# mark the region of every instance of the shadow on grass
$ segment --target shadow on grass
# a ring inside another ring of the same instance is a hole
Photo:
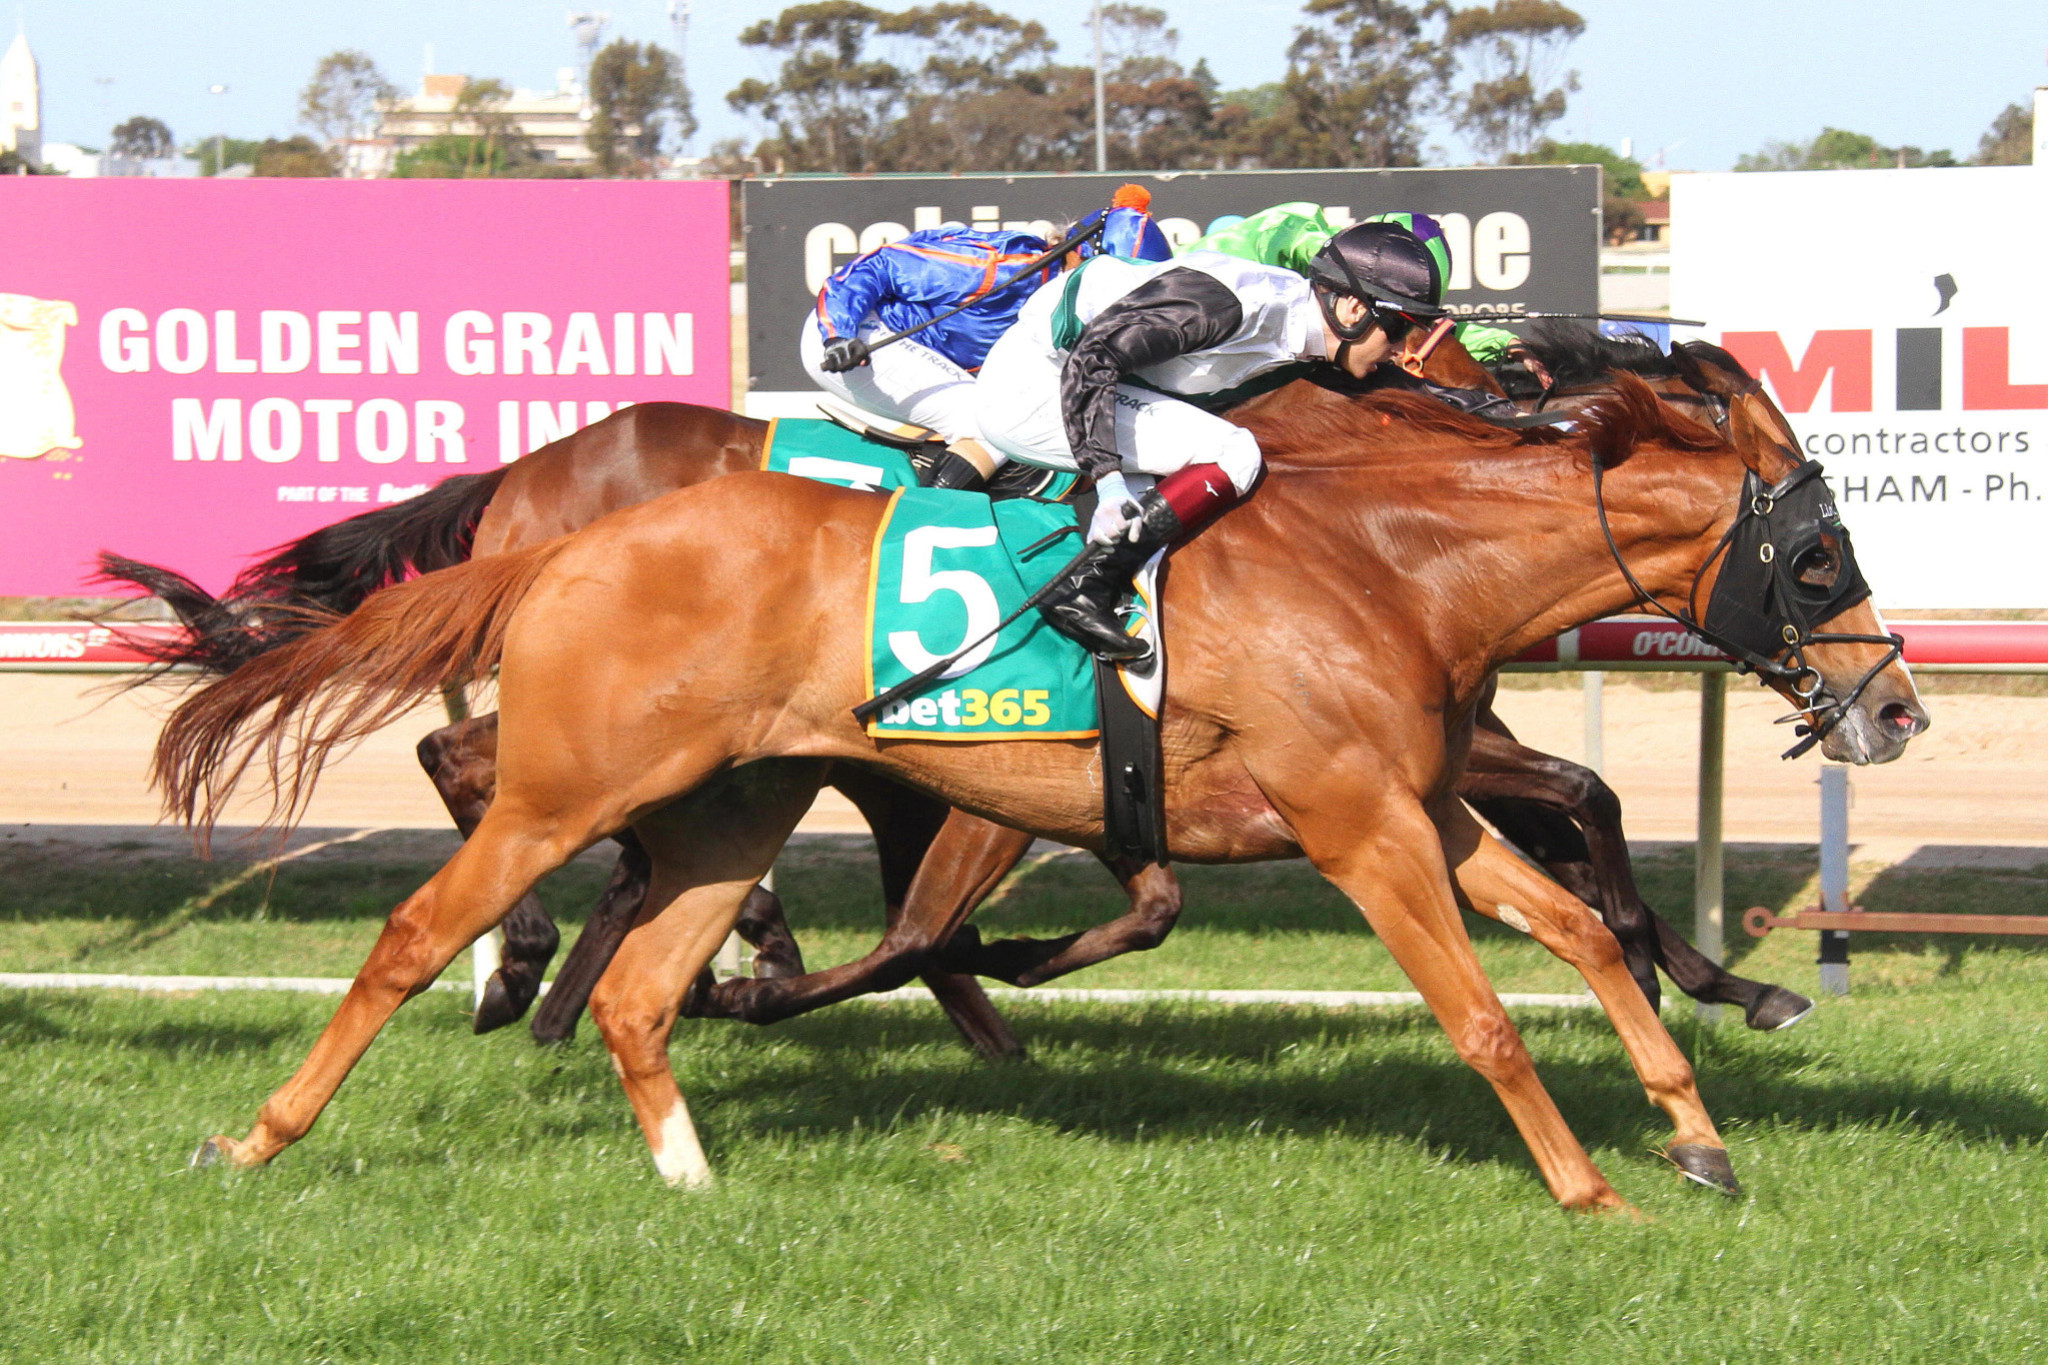
[[[89,994],[56,996],[25,992],[0,994],[0,1046],[54,1043],[93,1049],[109,1048],[150,1053],[162,1057],[265,1052],[281,1039],[303,1032],[298,1025],[194,1020],[175,1022],[135,1023],[131,1012],[124,1010],[110,1017],[100,1017]]]
[[[1224,1014],[1138,1007],[1123,1012],[1028,1017],[1021,1025],[1038,1063],[992,1067],[967,1061],[934,1066],[930,1049],[910,1046],[951,1042],[942,1024],[870,1017],[777,1026],[789,1044],[732,1066],[722,1058],[714,1121],[754,1136],[807,1134],[898,1124],[941,1112],[985,1114],[1124,1141],[1159,1133],[1199,1138],[1259,1128],[1301,1134],[1372,1133],[1428,1144],[1460,1160],[1527,1162],[1526,1150],[1489,1087],[1450,1056],[1435,1022],[1414,1012],[1325,1015],[1245,1010]],[[1776,1041],[1766,1051],[1743,1047],[1708,1062],[1702,1082],[1716,1116],[1815,1131],[1897,1124],[1967,1142],[2038,1141],[2048,1126],[2048,1104],[2018,1088],[1859,1074],[1823,1074],[1829,1050]],[[1604,1021],[1523,1016],[1518,1022],[1538,1058],[1539,1074],[1581,1140],[1590,1146],[1641,1150],[1669,1139],[1662,1117],[1650,1109]]]

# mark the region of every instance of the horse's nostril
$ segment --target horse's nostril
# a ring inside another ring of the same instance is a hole
[[[1921,717],[1914,707],[1902,702],[1891,702],[1882,707],[1879,712],[1879,721],[1886,726],[1911,733],[1917,733],[1921,723]]]

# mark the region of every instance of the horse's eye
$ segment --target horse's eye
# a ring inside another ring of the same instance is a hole
[[[1834,536],[1823,533],[1818,543],[1799,554],[1792,565],[1794,577],[1804,586],[1826,589],[1835,585],[1840,569],[1839,543]]]

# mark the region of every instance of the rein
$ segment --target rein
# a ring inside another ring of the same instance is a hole
[[[1746,472],[1737,516],[1696,571],[1682,611],[1671,611],[1641,584],[1626,563],[1611,528],[1604,493],[1604,465],[1595,454],[1592,464],[1595,509],[1612,560],[1641,603],[1731,656],[1739,673],[1754,673],[1790,691],[1802,708],[1778,723],[1811,719],[1798,727],[1799,740],[1781,756],[1797,759],[1822,741],[1847,714],[1875,678],[1903,654],[1903,636],[1816,632],[1814,618],[1800,606],[1800,599],[1814,597],[1813,586],[1799,583],[1792,568],[1802,553],[1817,543],[1830,523],[1841,548],[1836,580],[1814,604],[1824,621],[1868,598],[1869,591],[1851,555],[1847,533],[1834,513],[1818,462],[1803,459],[1776,484],[1767,487],[1753,469]],[[1881,644],[1888,652],[1862,675],[1845,697],[1835,698],[1804,655],[1808,645]],[[1710,594],[1704,619],[1698,611],[1699,586],[1707,571],[1726,555],[1727,561]],[[1761,597],[1761,611],[1748,600],[1750,591]],[[1788,516],[1773,526],[1782,504]],[[1755,553],[1739,559],[1737,546]]]

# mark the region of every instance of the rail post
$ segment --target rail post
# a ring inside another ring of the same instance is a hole
[[[1604,672],[1595,670],[1584,673],[1582,680],[1584,746],[1584,765],[1597,774],[1604,774]]]
[[[1717,965],[1724,961],[1723,935],[1724,899],[1723,810],[1724,746],[1726,714],[1725,693],[1726,674],[1717,671],[1701,673],[1700,719],[1694,883],[1695,945],[1701,953]],[[1702,1003],[1696,1007],[1700,1021],[1710,1024],[1719,1022],[1720,1007]]]
[[[1848,913],[1848,832],[1849,776],[1847,767],[1828,763],[1820,769],[1820,844],[1819,855],[1821,910],[1830,913]],[[1849,931],[1832,929],[1819,932],[1819,979],[1821,989],[1835,996],[1849,995]]]

